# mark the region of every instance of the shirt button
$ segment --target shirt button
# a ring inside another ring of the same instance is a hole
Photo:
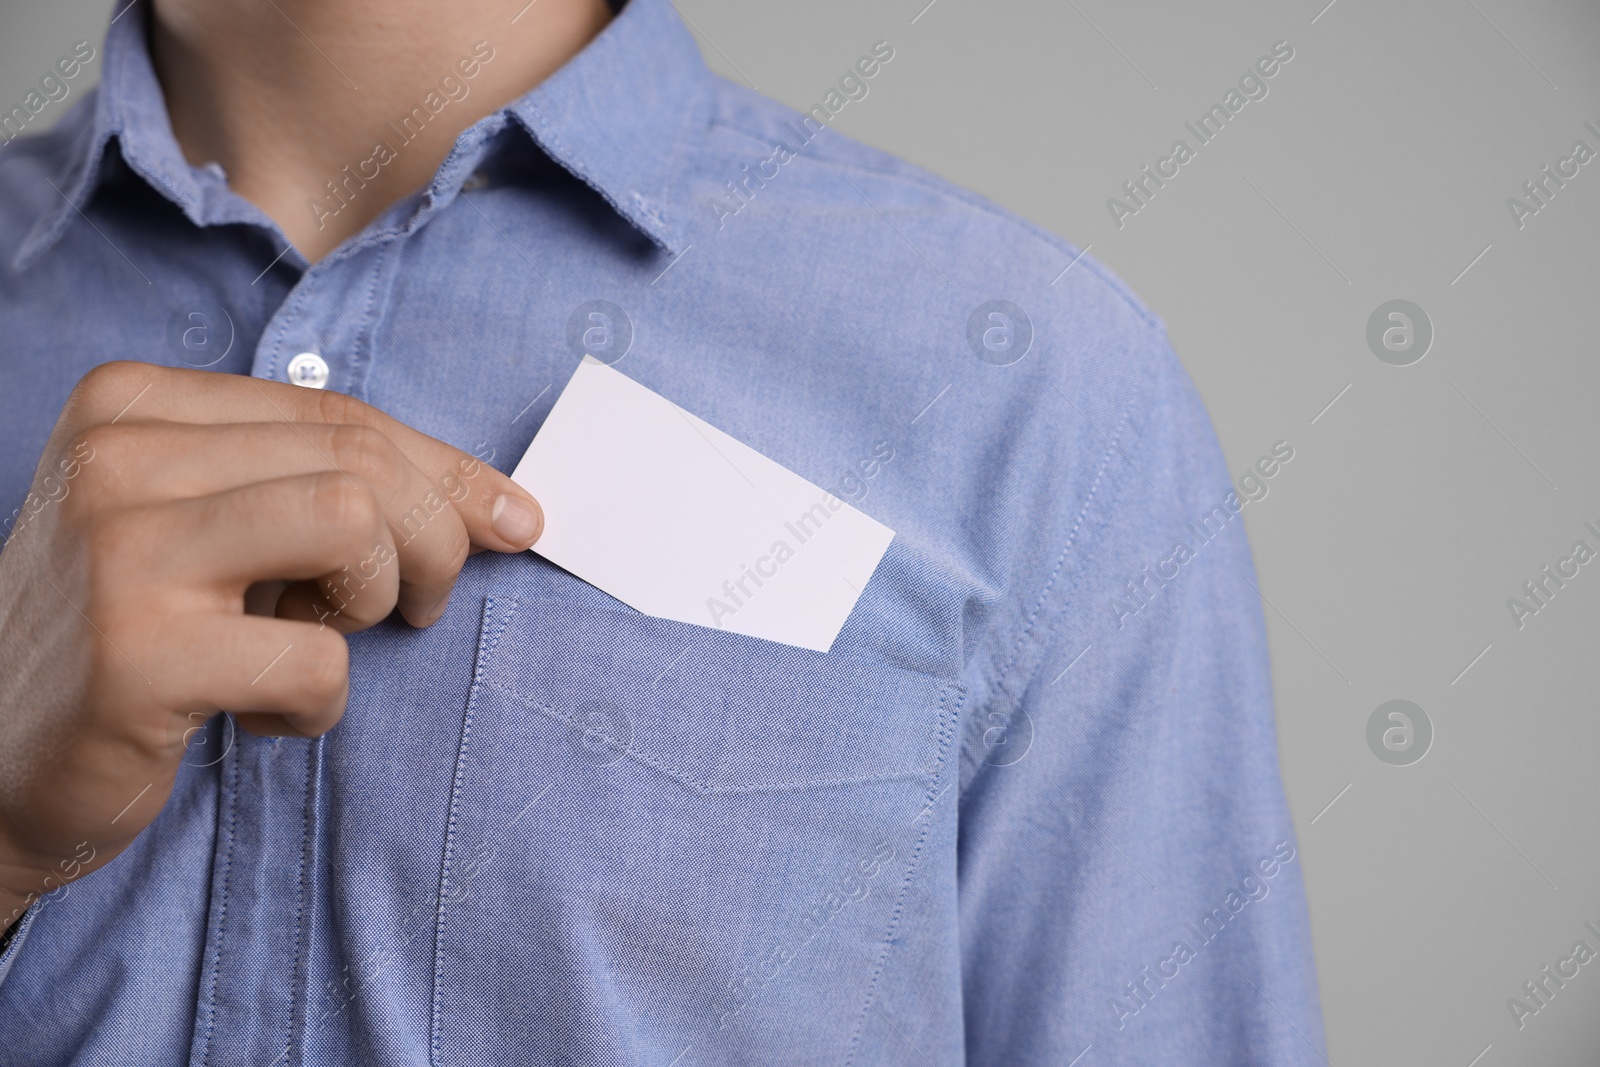
[[[290,383],[308,388],[319,389],[324,388],[329,381],[330,369],[326,361],[317,353],[303,352],[293,357],[286,367],[286,378]]]

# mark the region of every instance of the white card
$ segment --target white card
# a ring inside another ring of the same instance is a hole
[[[894,531],[596,359],[585,356],[511,477],[540,500],[546,527],[533,551],[646,614],[827,652],[892,539]]]

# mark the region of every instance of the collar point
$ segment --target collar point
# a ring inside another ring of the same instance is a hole
[[[650,239],[653,244],[675,257],[681,254],[688,242],[681,227],[675,225],[659,206],[637,192],[630,192],[628,199],[628,207],[624,213],[636,227]]]

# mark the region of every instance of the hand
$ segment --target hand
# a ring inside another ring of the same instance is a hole
[[[349,685],[346,634],[374,625],[396,610],[413,626],[428,626],[442,614],[462,564],[472,551],[518,552],[530,547],[542,530],[542,512],[530,494],[474,457],[408,427],[351,397],[249,378],[120,362],[98,367],[77,384],[49,439],[30,494],[0,555],[0,927],[9,923],[36,897],[117,856],[159,812],[171,790],[191,727],[221,708],[232,710],[242,728],[258,734],[318,736],[343,714]]]

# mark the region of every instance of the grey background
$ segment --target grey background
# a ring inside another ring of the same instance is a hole
[[[1084,246],[1118,272],[1162,318],[1206,400],[1236,476],[1283,438],[1296,449],[1265,500],[1246,508],[1273,650],[1282,764],[1306,871],[1332,1063],[1575,1066],[1600,1057],[1600,964],[1587,967],[1519,1032],[1505,1003],[1521,986],[1600,924],[1600,857],[1596,851],[1600,562],[1587,567],[1519,632],[1505,601],[1581,537],[1600,549],[1581,523],[1600,520],[1600,473],[1592,467],[1600,370],[1594,358],[1600,159],[1588,165],[1519,231],[1505,202],[1581,138],[1600,151],[1584,120],[1600,123],[1600,6],[1575,0],[1359,0],[1213,3],[1008,0],[678,0],[715,69],[799,108],[812,106],[875,40],[889,40],[897,56],[833,123],[841,131],[921,164]],[[0,1],[0,100],[10,106],[77,39],[99,40],[110,6],[102,0]],[[1105,201],[1158,157],[1276,41],[1288,39],[1296,58],[1120,231]],[[1379,362],[1364,340],[1369,313],[1392,298],[1420,304],[1436,331],[1428,356],[1407,368]],[[1380,704],[1402,697],[1423,707],[1435,727],[1432,751],[1410,767],[1384,764],[1367,748],[1367,719]]]

